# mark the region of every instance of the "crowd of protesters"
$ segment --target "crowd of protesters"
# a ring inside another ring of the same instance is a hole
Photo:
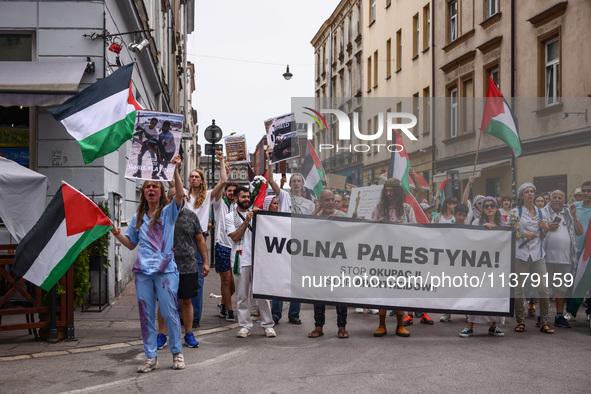
[[[184,369],[181,318],[185,329],[184,342],[189,347],[199,347],[191,329],[198,327],[201,314],[203,279],[209,272],[205,238],[209,234],[215,237],[215,269],[221,279],[221,301],[218,306],[219,317],[231,322],[238,318],[238,338],[247,338],[253,329],[251,305],[258,304],[257,312],[265,336],[271,338],[277,335],[274,327],[282,319],[283,303],[279,301],[252,300],[252,219],[258,210],[321,216],[326,219],[347,215],[351,193],[325,189],[316,200],[305,186],[302,174],[292,174],[288,191],[274,181],[272,165],[267,166],[267,193],[261,207],[254,207],[250,189],[228,181],[226,174],[228,168],[220,151],[216,153],[222,169],[219,183],[209,192],[206,187],[204,174],[197,170],[191,172],[189,190],[184,189],[177,169],[167,197],[163,183],[156,181],[147,181],[142,185],[140,205],[125,235],[115,228],[111,231],[119,242],[130,249],[139,246],[137,259],[133,266],[146,359],[137,372],[149,372],[159,367],[156,353],[169,342],[173,360],[173,369]],[[574,273],[581,255],[591,216],[591,181],[585,182],[575,191],[569,205],[563,190],[540,192],[532,183],[526,182],[518,188],[515,205],[510,196],[489,196],[479,195],[469,198],[474,180],[472,176],[460,201],[452,196],[431,204],[425,199],[422,187],[418,186],[416,198],[430,223],[479,226],[489,229],[508,225],[515,229],[515,272],[545,275]],[[542,280],[536,288],[522,279],[527,275],[521,275],[515,290],[515,332],[520,333],[526,330],[525,316],[537,317],[537,326],[542,334],[553,334],[549,319],[550,297],[554,298],[556,307],[553,327],[569,328],[584,300],[570,297],[568,289],[562,286],[549,289]],[[411,206],[405,202],[405,193],[398,178],[385,180],[379,201],[369,219],[386,222],[416,223],[417,219]],[[474,324],[487,324],[490,336],[503,337],[504,316],[455,315],[445,312],[438,321],[446,323],[453,319],[466,321],[467,327],[458,334],[464,338],[474,335]],[[433,321],[425,311],[418,314],[396,310],[389,313],[396,318],[395,335],[408,338],[411,334],[406,328],[414,323],[413,315],[423,324],[434,325]],[[324,336],[326,304],[317,302],[314,306],[314,330],[308,333],[309,339]],[[344,339],[350,337],[346,329],[348,307],[337,306],[337,337]],[[387,310],[368,310],[379,315],[374,337],[387,335]],[[291,301],[288,312],[288,323],[300,325],[300,303]],[[232,307],[232,295],[236,297],[236,315]],[[178,167],[181,158],[177,156],[171,162]],[[156,325],[156,301],[158,301],[158,331]],[[420,185],[411,170],[410,175],[416,185]],[[213,232],[210,213],[211,208],[214,213]],[[586,310],[587,320],[591,309],[590,304]]]

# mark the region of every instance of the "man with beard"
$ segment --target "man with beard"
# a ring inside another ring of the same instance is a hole
[[[232,242],[225,230],[225,219],[226,215],[234,210],[236,205],[235,203],[234,192],[239,185],[235,183],[227,183],[225,187],[224,196],[217,201],[213,201],[214,217],[216,218],[215,233],[215,270],[220,276],[221,281],[220,286],[220,290],[222,298],[220,304],[218,304],[218,316],[227,320],[232,323],[235,319],[231,303],[231,297],[235,291],[234,281],[232,276],[230,254],[231,252]]]
[[[148,128],[139,128],[135,135],[137,135],[142,145],[138,155],[137,164],[138,168],[136,173],[133,174],[134,177],[142,178],[142,159],[146,152],[149,151],[153,166],[152,179],[158,179],[157,168],[159,161],[158,141],[160,132],[156,127],[158,123],[158,119],[154,117],[150,121]],[[146,141],[142,141],[142,135],[146,137]]]
[[[372,214],[372,220],[377,220],[385,222],[406,223],[416,223],[416,219],[413,211],[409,205],[405,203],[405,193],[399,180],[395,178],[390,178],[385,182],[379,202]],[[374,336],[381,337],[387,335],[386,322],[386,310],[379,310],[379,327],[374,331]],[[410,333],[405,328],[403,324],[404,311],[396,311],[397,324],[396,335],[403,337],[409,337]]]
[[[238,320],[241,328],[236,335],[240,338],[245,338],[250,335],[253,324],[250,315],[249,301],[252,290],[252,231],[251,222],[257,207],[254,211],[249,211],[250,203],[250,193],[247,188],[240,186],[234,189],[237,205],[235,210],[227,214],[225,218],[226,232],[232,241],[231,260],[234,263],[233,272],[236,291]],[[275,337],[276,335],[270,307],[268,301],[259,302],[259,306],[261,321],[261,325],[264,329],[266,337]]]

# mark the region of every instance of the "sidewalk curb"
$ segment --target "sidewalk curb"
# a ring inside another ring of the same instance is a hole
[[[63,350],[51,352],[43,352],[19,355],[0,357],[0,362],[14,361],[46,357],[61,356],[65,355],[113,349],[126,347],[143,345],[143,340],[135,340],[135,341],[107,344]],[[229,325],[211,329],[194,331],[196,337],[207,335],[230,330],[238,327],[239,323],[235,323]]]

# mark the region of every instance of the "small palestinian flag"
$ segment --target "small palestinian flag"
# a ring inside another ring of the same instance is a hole
[[[490,77],[482,122],[481,127],[481,131],[492,135],[499,139],[512,148],[515,157],[517,157],[522,153],[520,140],[518,132],[518,123],[511,110],[501,93],[495,84],[492,77]]]
[[[66,272],[81,251],[94,241],[109,231],[113,227],[111,222],[97,206],[84,195],[63,181],[62,186],[51,201],[39,220],[19,244],[17,248],[14,262],[12,266],[12,272],[39,286],[48,292]]]
[[[302,165],[301,172],[304,178],[305,182],[305,186],[311,189],[315,195],[319,197],[321,192],[325,189],[321,181],[325,174],[322,164],[317,155],[310,141],[308,141],[308,153],[306,156]]]
[[[81,148],[84,161],[87,164],[98,158],[117,150],[124,142],[132,138],[136,117],[136,110],[142,109],[133,96],[131,89],[131,78],[133,70],[133,62],[119,69],[107,77],[94,83],[56,108],[49,110],[55,119],[63,124],[68,132],[77,140]]]
[[[451,190],[447,191],[449,190],[447,189],[451,189],[451,184],[449,184],[450,187],[448,188],[448,184],[451,178],[447,178],[439,185],[438,190],[439,207],[440,209],[443,203],[443,202],[447,196],[451,196],[452,195]]]

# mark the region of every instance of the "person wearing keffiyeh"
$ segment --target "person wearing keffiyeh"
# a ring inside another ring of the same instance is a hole
[[[240,186],[234,190],[237,205],[235,210],[228,213],[225,218],[226,232],[232,241],[231,260],[233,264],[233,273],[235,285],[235,291],[237,302],[237,316],[240,327],[237,336],[243,338],[249,336],[253,325],[250,315],[249,302],[252,292],[252,219],[257,208],[249,212],[250,202],[250,193],[247,188]],[[261,325],[264,329],[266,337],[275,337],[274,324],[271,313],[271,309],[268,302],[259,302]]]

